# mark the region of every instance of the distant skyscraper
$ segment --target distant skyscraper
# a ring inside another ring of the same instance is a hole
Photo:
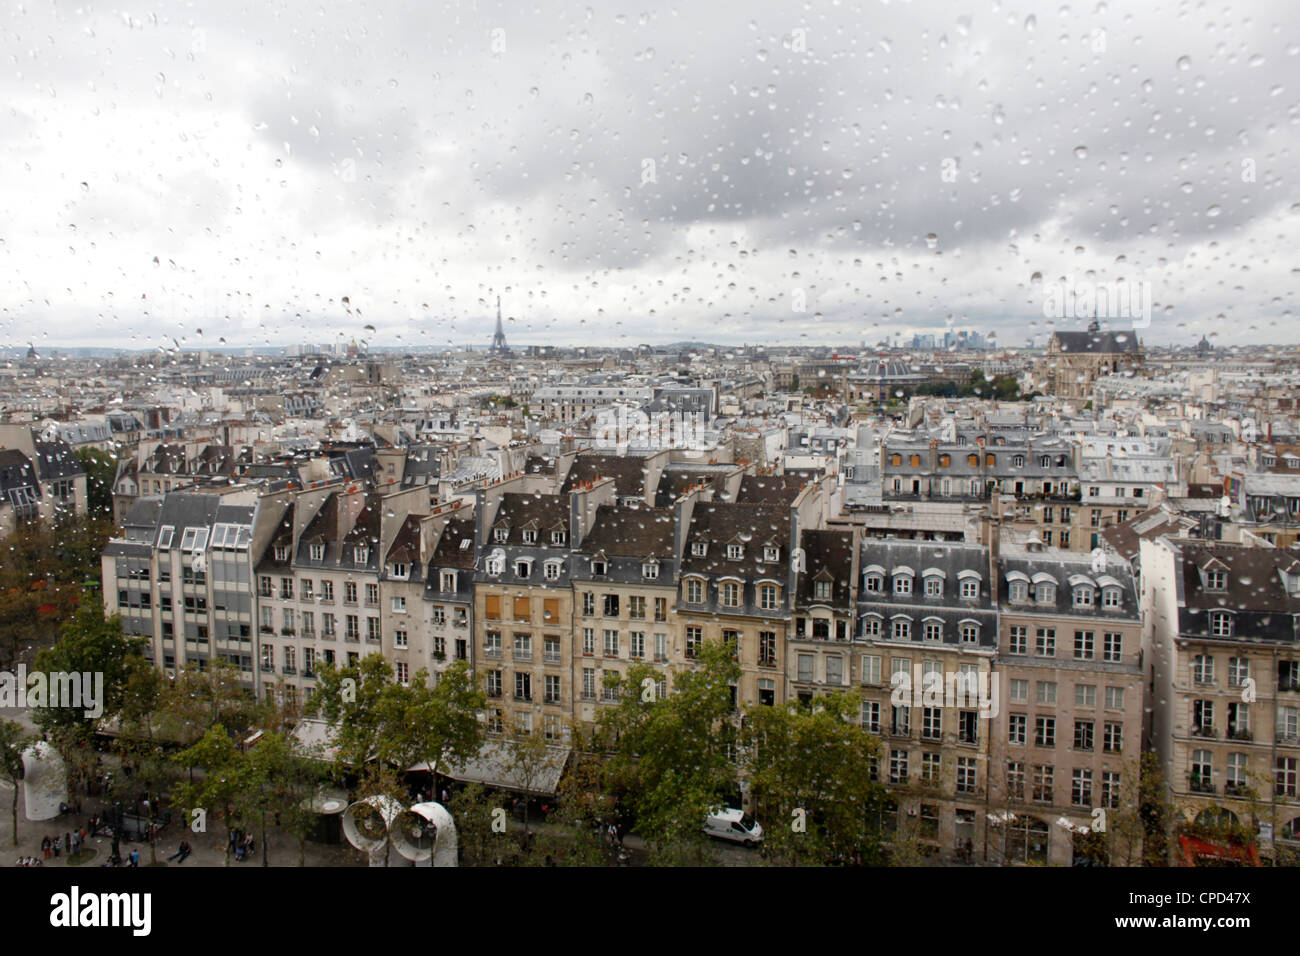
[[[492,354],[509,355],[510,351],[507,345],[502,322],[500,304],[500,296],[498,296],[496,325],[490,350]]]

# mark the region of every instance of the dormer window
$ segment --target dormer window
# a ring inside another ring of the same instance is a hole
[[[1073,588],[1073,605],[1077,608],[1091,608],[1094,604],[1094,591],[1092,587],[1084,585]]]
[[[440,577],[440,590],[443,592],[454,592],[457,588],[456,571],[442,571]]]
[[[544,575],[547,581],[554,581],[560,578],[562,566],[562,562],[557,560],[547,561],[544,567]]]
[[[1016,468],[1020,468],[1024,467],[1025,459],[1023,455],[1017,455],[1019,454],[1013,456],[1012,461],[1012,467]]]
[[[814,590],[816,599],[827,600],[831,598],[832,583],[830,581],[822,580],[815,582]]]
[[[939,576],[932,575],[924,578],[924,592],[926,597],[942,597],[943,581]]]
[[[1009,600],[1013,603],[1026,603],[1028,600],[1028,586],[1027,582],[1021,581],[1015,581],[1010,583],[1009,588]]]
[[[722,604],[727,607],[739,607],[741,602],[740,599],[741,593],[739,584],[734,582],[724,582],[721,589]]]
[[[369,548],[365,546],[357,546],[354,550],[354,563],[360,565],[364,565],[368,563],[369,555]]]
[[[1051,458],[1047,455],[1042,455],[1039,459],[1039,466],[1045,469],[1051,467]]]
[[[406,580],[409,575],[409,565],[405,563],[395,563],[391,564],[390,573],[390,577],[399,580]]]
[[[288,546],[281,545],[277,545],[274,550],[274,555],[277,562],[283,563],[289,561],[289,550]]]
[[[728,560],[740,560],[743,558],[744,550],[743,545],[737,544],[729,544],[727,547],[727,556]]]
[[[563,531],[553,531],[551,534],[551,543],[554,545],[562,545],[566,543],[567,537],[567,533]]]
[[[591,564],[591,570],[593,575],[602,576],[606,574],[606,561],[602,559],[592,559]]]
[[[537,531],[530,529],[522,531],[522,539],[524,544],[536,544],[538,539]]]
[[[976,577],[964,577],[960,583],[960,597],[965,600],[973,600],[979,597],[980,579]]]
[[[659,574],[659,567],[658,562],[654,561],[643,563],[642,572],[644,578],[648,580],[654,580],[658,578]]]
[[[527,559],[521,559],[516,562],[516,575],[520,578],[529,578],[531,569],[531,561]]]
[[[509,529],[505,526],[494,528],[494,541],[498,543],[506,543],[508,539]]]
[[[1220,637],[1229,637],[1233,636],[1233,618],[1231,614],[1225,611],[1217,611],[1210,614],[1210,631],[1213,636]]]
[[[707,542],[693,542],[691,552],[693,556],[702,557],[707,554]]]
[[[894,582],[894,593],[897,595],[910,595],[912,592],[912,576],[904,574],[895,575]]]
[[[765,546],[763,550],[763,558],[764,562],[777,562],[779,559],[779,548],[772,546]]]
[[[1035,599],[1038,604],[1054,604],[1056,601],[1056,587],[1055,583],[1041,582],[1035,586]]]
[[[499,555],[495,555],[487,559],[485,567],[488,574],[493,575],[500,575],[504,567],[504,557]]]
[[[874,593],[881,593],[883,590],[883,576],[879,574],[868,574],[864,579],[864,591]]]
[[[174,526],[163,526],[160,532],[157,546],[159,550],[168,550],[171,548],[174,536]]]
[[[1206,576],[1206,590],[1213,591],[1225,591],[1227,584],[1227,575],[1226,571],[1219,569],[1212,569],[1207,571]]]
[[[311,560],[319,562],[324,560],[325,548],[323,544],[313,544],[309,546],[309,552]]]
[[[1102,590],[1102,603],[1104,608],[1119,608],[1121,605],[1121,590],[1117,587],[1107,587]]]

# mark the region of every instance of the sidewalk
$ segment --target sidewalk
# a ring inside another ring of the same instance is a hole
[[[14,790],[0,784],[0,867],[14,867],[19,857],[33,857],[42,861],[41,840],[45,835],[62,838],[76,827],[88,826],[89,816],[101,808],[100,800],[83,798],[83,814],[66,814],[50,821],[34,822],[25,819],[21,787],[19,793],[18,847],[12,846],[10,807]],[[220,825],[204,833],[193,833],[174,822],[163,831],[157,843],[158,866],[221,867],[225,865],[226,832]],[[330,846],[307,841],[304,863],[308,866],[365,866],[366,862],[361,854],[347,845]],[[88,859],[69,858],[67,853],[43,861],[43,866],[102,866],[112,854],[112,839],[101,835],[87,838],[87,845],[93,855]],[[268,866],[299,866],[299,848],[295,838],[276,831],[268,825]],[[121,841],[120,852],[124,862],[132,850],[139,850],[141,867],[151,865],[149,843]],[[230,856],[229,869],[262,866],[261,834],[254,830],[257,852],[243,863]],[[166,863],[166,858],[175,853],[181,840],[188,840],[193,851],[183,864]]]

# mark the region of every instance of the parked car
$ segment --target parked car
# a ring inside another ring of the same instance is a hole
[[[702,831],[713,837],[739,843],[751,847],[760,843],[763,838],[763,829],[756,820],[739,809],[731,808],[714,809],[707,817]]]

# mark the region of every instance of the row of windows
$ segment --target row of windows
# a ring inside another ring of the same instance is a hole
[[[1007,761],[1006,786],[1008,798],[1046,804],[1055,803],[1056,774],[1054,765],[1032,765],[1028,781],[1031,787],[1027,790],[1026,764],[1021,761]],[[1087,768],[1074,768],[1070,779],[1071,785],[1070,802],[1073,806],[1090,809],[1098,806],[1108,809],[1118,809],[1120,805],[1122,777],[1118,771],[1101,771],[1099,792],[1094,794],[1094,771]],[[1094,796],[1100,799],[1094,806]]]
[[[1054,457],[1049,455],[1039,455],[1038,464],[1040,468],[1069,467],[1071,463],[1067,455],[1059,454]],[[1010,466],[1014,468],[1024,468],[1026,461],[1026,456],[1022,454],[1015,454],[1010,457]],[[914,468],[921,467],[922,457],[919,453],[911,453],[908,458],[908,465]],[[938,456],[939,467],[946,468],[951,466],[952,459],[950,454],[944,452]],[[997,465],[997,456],[992,453],[986,453],[984,459],[986,467],[994,469]],[[890,455],[890,465],[896,467],[903,465],[903,457],[901,453],[895,452]],[[980,457],[978,453],[971,453],[966,456],[969,467],[979,467]]]
[[[866,615],[861,618],[859,637],[863,639],[879,639],[887,633],[890,639],[897,641],[905,641],[912,640],[914,634],[928,641],[942,641],[944,637],[944,623],[936,618],[922,619],[920,631],[913,628],[915,623],[912,618],[901,615],[893,616],[886,625],[885,619],[879,615]],[[958,624],[958,633],[962,644],[978,644],[980,639],[981,625],[972,621],[963,621]]]
[[[982,579],[978,573],[971,571],[959,572],[958,595],[963,600],[978,600]],[[896,569],[892,574],[894,595],[911,595],[913,591],[914,573],[910,568]],[[929,573],[922,572],[924,597],[944,597],[944,574],[938,571]],[[882,572],[866,572],[863,579],[864,592],[876,594],[883,593],[885,576]],[[829,597],[829,589],[825,596]]]
[[[1094,631],[1075,630],[1071,654],[1075,660],[1096,660],[1097,643]],[[1107,632],[1102,635],[1100,660],[1110,663],[1121,663],[1123,658],[1123,633]],[[1055,628],[1040,627],[1035,630],[1034,652],[1037,657],[1057,657],[1057,637]],[[1012,655],[1029,655],[1029,627],[1016,625],[1008,629],[1007,652]]]
[[[744,595],[744,582],[724,580],[716,584],[716,592],[719,604],[724,607],[738,608],[742,606]],[[708,590],[708,582],[702,578],[689,577],[685,579],[683,585],[683,601],[688,604],[701,605],[705,603]],[[764,610],[778,610],[781,605],[781,589],[775,584],[761,584],[757,586],[758,607]],[[817,582],[826,585],[825,597],[829,597],[830,582]]]

